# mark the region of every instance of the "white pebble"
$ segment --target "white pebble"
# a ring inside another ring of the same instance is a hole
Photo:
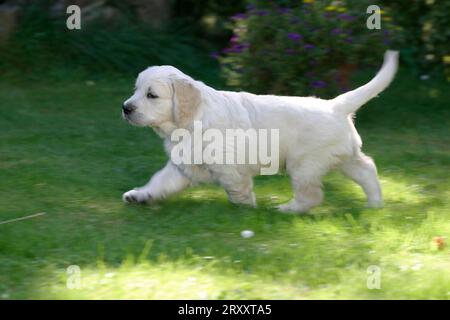
[[[254,232],[250,230],[245,230],[241,232],[241,236],[244,238],[250,238],[254,236]]]

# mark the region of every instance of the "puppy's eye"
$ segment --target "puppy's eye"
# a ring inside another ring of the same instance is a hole
[[[150,92],[147,93],[147,98],[152,99],[158,98],[158,96]]]

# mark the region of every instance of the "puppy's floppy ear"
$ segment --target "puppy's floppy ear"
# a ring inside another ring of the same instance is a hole
[[[191,81],[186,79],[173,79],[172,85],[174,93],[173,97],[174,101],[173,114],[174,120],[177,125],[184,128],[188,126],[192,122],[194,117],[198,111],[200,106],[201,100],[201,95],[199,89],[195,88]]]

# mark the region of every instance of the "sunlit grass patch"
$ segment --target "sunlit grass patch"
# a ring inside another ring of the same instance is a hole
[[[163,254],[155,262],[137,261],[129,257],[120,266],[113,268],[102,263],[92,266],[80,266],[80,273],[76,274],[60,268],[46,268],[33,279],[29,290],[29,297],[37,299],[200,299],[336,299],[356,298],[360,299],[375,298],[403,298],[426,299],[430,298],[445,299],[450,295],[449,289],[450,279],[448,275],[449,262],[443,254],[418,254],[384,255],[380,257],[376,252],[372,252],[376,257],[371,264],[364,265],[352,264],[343,265],[330,279],[330,266],[325,264],[316,267],[317,276],[322,275],[329,282],[315,283],[310,281],[296,268],[289,268],[282,274],[276,276],[262,275],[241,268],[242,260],[227,261],[213,256],[193,256],[170,262]],[[380,289],[370,290],[367,286],[367,268],[372,265],[380,267],[382,279]],[[220,263],[231,263],[236,265],[230,268],[224,268]],[[307,272],[314,272],[308,268]]]
[[[79,299],[178,299],[241,299],[249,296],[258,299],[271,297],[280,298],[280,291],[283,291],[282,297],[288,299],[295,296],[301,299],[305,290],[301,287],[297,287],[271,281],[264,281],[253,275],[238,274],[231,272],[218,272],[208,265],[196,266],[191,263],[185,265],[181,262],[161,262],[157,264],[142,263],[135,265],[125,264],[119,268],[113,269],[81,268],[79,286],[67,286],[68,281],[72,281],[65,270],[53,270],[52,274],[47,274],[41,278],[36,278],[34,285],[34,298]],[[48,279],[53,279],[52,284],[46,283]],[[214,261],[208,264],[213,265]]]

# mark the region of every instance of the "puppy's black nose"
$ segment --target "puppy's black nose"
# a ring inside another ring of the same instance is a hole
[[[135,108],[134,106],[130,104],[126,104],[124,103],[122,107],[124,114],[128,114],[127,115],[131,113]]]

